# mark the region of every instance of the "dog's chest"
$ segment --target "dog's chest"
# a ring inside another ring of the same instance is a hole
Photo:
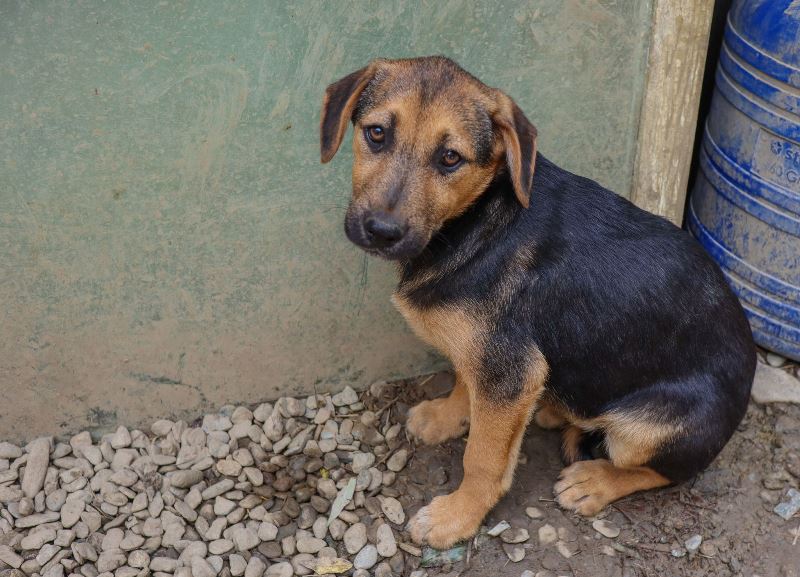
[[[465,308],[451,305],[421,308],[414,305],[402,293],[395,293],[392,298],[393,303],[406,320],[414,332],[422,339],[446,355],[454,362],[474,356],[482,340],[482,331],[475,315]]]

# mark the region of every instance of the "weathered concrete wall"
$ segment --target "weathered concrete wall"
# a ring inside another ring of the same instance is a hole
[[[412,337],[388,302],[394,274],[389,265],[367,259],[344,240],[341,221],[348,194],[348,150],[326,167],[318,162],[317,110],[325,85],[374,57],[445,53],[488,82],[507,89],[540,127],[541,150],[562,164],[628,194],[649,37],[649,0],[525,0],[510,2],[241,1],[156,2],[152,1],[0,2],[0,438],[14,439],[123,422],[136,424],[160,415],[187,417],[230,401],[249,402],[278,395],[427,371],[438,361]]]

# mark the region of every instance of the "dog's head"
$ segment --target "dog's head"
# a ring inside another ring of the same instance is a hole
[[[528,207],[536,153],[536,130],[512,99],[500,91],[486,86],[444,56],[399,60],[378,60],[330,85],[326,91],[321,118],[321,162],[328,162],[338,150],[351,119],[355,127],[353,143],[354,156],[352,197],[345,221],[346,234],[351,241],[368,251],[392,260],[406,260],[418,255],[444,223],[462,214],[487,188],[499,171],[507,170],[517,198],[523,206]]]

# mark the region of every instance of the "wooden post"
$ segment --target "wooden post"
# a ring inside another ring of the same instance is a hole
[[[648,60],[648,69],[640,119],[631,200],[639,206],[667,218],[677,225],[681,224],[686,196],[710,26],[712,20],[714,0],[654,0],[653,19],[653,30]]]

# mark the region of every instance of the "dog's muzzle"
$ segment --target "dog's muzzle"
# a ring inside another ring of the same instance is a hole
[[[412,257],[419,253],[420,248],[410,232],[408,224],[401,221],[393,215],[382,211],[372,211],[368,210],[360,213],[349,211],[345,221],[345,232],[351,242],[371,253],[393,260],[399,260]]]

